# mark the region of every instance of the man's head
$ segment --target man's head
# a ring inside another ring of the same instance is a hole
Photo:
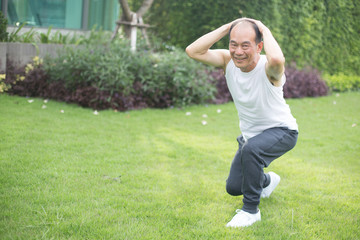
[[[253,21],[244,19],[240,19],[235,21],[234,21],[231,26],[229,32],[229,36],[230,36],[232,29],[241,22],[245,23],[249,23],[253,28],[256,35],[255,41],[257,44],[261,42],[262,38],[262,36],[260,32],[258,27]]]
[[[249,20],[240,20],[234,22],[231,27],[229,33],[230,40],[229,45],[229,50],[233,61],[236,67],[240,68],[244,72],[248,72],[254,69],[260,57],[260,53],[264,44],[261,40],[261,34],[256,24]]]

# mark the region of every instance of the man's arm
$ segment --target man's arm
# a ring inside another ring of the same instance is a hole
[[[228,50],[224,49],[220,49],[212,50],[210,49],[212,45],[228,34],[230,28],[232,23],[229,23],[222,26],[211,32],[204,35],[191,44],[186,48],[186,52],[188,56],[196,60],[206,64],[225,69],[227,64],[230,60],[230,54]]]
[[[264,48],[266,55],[268,61],[266,67],[266,72],[271,82],[276,86],[281,86],[281,79],[284,73],[285,69],[284,64],[285,66],[285,58],[280,47],[270,31],[264,24],[259,21],[255,20],[253,20],[257,25],[261,34],[263,35]]]

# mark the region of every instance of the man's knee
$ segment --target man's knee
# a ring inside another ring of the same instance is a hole
[[[241,188],[241,184],[237,183],[237,184],[232,183],[228,181],[227,181],[226,185],[226,189],[227,193],[233,196],[237,196],[242,195]]]

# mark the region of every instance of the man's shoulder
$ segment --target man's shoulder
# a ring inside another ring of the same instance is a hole
[[[260,55],[260,58],[259,63],[265,65],[267,61],[266,55]]]
[[[225,76],[230,70],[231,72],[231,69],[235,67],[235,66],[231,58],[226,62],[226,64],[224,70],[225,72]]]

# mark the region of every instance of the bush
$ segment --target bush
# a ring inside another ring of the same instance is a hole
[[[25,96],[38,96],[71,102],[75,102],[85,107],[90,107],[98,110],[110,108],[121,110],[149,107],[161,108],[173,106],[181,107],[186,105],[203,103],[213,100],[216,89],[212,83],[212,78],[206,74],[207,67],[190,59],[183,51],[178,50],[155,53],[143,49],[136,52],[131,52],[126,42],[116,44],[94,45],[85,45],[78,48],[67,48],[56,58],[46,58],[43,64],[37,59],[24,70],[14,70],[9,64],[6,84],[10,84],[9,93]]]
[[[296,61],[299,67],[310,65],[330,74],[335,74],[343,72],[360,75],[360,36],[360,7],[359,0],[333,0],[329,1],[315,0],[290,1],[286,0],[256,0],[252,1],[236,0],[211,0],[207,1],[199,0],[186,1],[172,0],[158,0],[153,3],[150,14],[146,16],[150,20],[144,20],[155,27],[150,29],[165,41],[176,46],[184,48],[201,36],[229,22],[242,17],[247,17],[261,20],[272,32],[282,49],[287,61]],[[226,36],[214,45],[214,48],[228,48],[228,38]]]
[[[191,60],[178,51],[153,54],[144,51],[136,53],[131,53],[128,62],[122,61],[118,63],[118,68],[125,72],[120,74],[124,79],[118,78],[114,64],[110,62],[107,65],[101,61],[112,59],[107,57],[102,58],[93,49],[95,57],[90,57],[85,61],[86,54],[79,54],[70,50],[71,54],[65,54],[59,58],[48,61],[45,68],[37,57],[32,64],[27,65],[25,69],[16,69],[9,64],[5,81],[0,82],[0,90],[22,96],[41,97],[76,103],[84,107],[89,107],[98,110],[112,108],[121,111],[148,107],[159,108],[174,106],[182,106],[192,104],[207,103],[222,104],[232,100],[222,69],[211,69]],[[328,93],[328,89],[317,70],[309,68],[305,70],[298,70],[294,65],[286,68],[285,72],[287,79],[284,89],[284,98],[292,98],[324,96]],[[121,56],[121,54],[114,52],[115,56]],[[79,59],[76,64],[73,59]],[[80,51],[87,51],[85,47]],[[98,63],[94,62],[99,59]]]
[[[324,75],[324,78],[327,84],[332,91],[339,92],[351,91],[360,90],[360,76],[348,75],[341,74],[333,75],[326,75],[328,74]]]
[[[321,78],[321,76],[317,70],[309,68],[302,70],[298,70],[295,65],[287,66],[285,72],[286,78],[286,82],[283,89],[285,98],[291,98],[312,97],[325,96],[328,92],[328,88],[325,83]],[[227,86],[225,77],[222,69],[216,69],[209,72],[214,80],[214,84],[217,89],[213,103],[220,104],[227,102],[232,101],[232,98]]]
[[[208,82],[207,77],[202,74],[206,68],[201,64],[195,62],[187,57],[185,53],[177,49],[169,52],[153,53],[146,50],[140,50],[134,53],[129,50],[126,41],[121,44],[113,44],[98,46],[90,45],[75,49],[69,49],[56,59],[49,59],[46,61],[45,68],[50,77],[50,81],[63,82],[67,89],[74,92],[77,88],[88,87],[94,87],[100,91],[107,92],[109,96],[107,101],[110,102],[115,93],[123,95],[123,97],[127,97],[135,95],[141,96],[143,102],[150,107],[168,107],[172,105],[179,106],[207,101],[213,97],[214,89],[212,85]]]
[[[92,45],[86,45],[79,48],[66,48],[65,51],[59,53],[58,58],[46,58],[44,62],[44,67],[49,76],[49,82],[62,82],[66,88],[73,92],[80,87],[94,86],[102,90],[111,90],[129,91],[134,77],[130,68],[132,64],[131,51],[125,46],[114,47],[114,45],[107,46],[103,45],[98,46]]]
[[[0,12],[0,42],[3,42],[7,41],[8,37],[7,28],[7,20],[4,16],[1,10]]]
[[[133,70],[137,72],[136,77],[140,84],[142,85],[146,98],[156,102],[148,104],[151,106],[152,104],[163,105],[166,107],[171,105],[182,106],[190,104],[194,104],[203,103],[214,98],[215,88],[208,79],[210,78],[206,73],[207,67],[191,59],[182,50],[176,49],[174,51],[152,54],[148,52],[140,52],[136,59],[138,59],[136,68]]]
[[[8,91],[8,90],[10,86],[5,82],[6,76],[5,74],[0,74],[0,93]]]
[[[166,47],[164,51],[152,52],[141,46],[137,52],[131,52],[126,41],[117,39],[113,44],[105,43],[95,45],[90,43],[74,48],[66,48],[55,58],[47,58],[43,61],[35,56],[33,63],[29,64],[24,68],[16,69],[12,63],[7,64],[6,79],[2,74],[0,80],[0,92],[4,91],[22,96],[41,97],[76,103],[84,107],[90,107],[98,110],[110,108],[122,111],[133,109],[150,107],[155,108],[164,108],[172,106],[180,107],[192,104],[210,103],[221,104],[232,100],[230,93],[227,86],[223,70],[210,68],[189,58],[184,51],[173,47]],[[315,69],[299,70],[294,66],[286,67],[287,82],[284,87],[284,94],[285,98],[313,97],[326,95],[328,91],[325,83],[321,78],[319,73]]]
[[[5,92],[16,95],[34,97],[40,96],[41,97],[46,96],[46,92],[48,91],[47,75],[42,66],[41,60],[37,57],[35,57],[33,62],[28,64],[27,66],[21,68],[17,68],[11,61],[8,61],[6,67],[6,77],[4,82],[4,86],[6,86]]]
[[[324,80],[322,80],[320,73],[315,69],[309,67],[303,70],[299,70],[294,66],[287,66],[285,72],[286,78],[286,82],[283,89],[285,98],[294,98],[311,97],[315,97],[324,96],[328,94],[328,88]]]
[[[212,80],[213,78],[213,83],[216,87],[217,90],[215,94],[215,99],[211,102],[217,104],[221,104],[232,101],[233,100],[230,92],[227,85],[226,78],[225,78],[223,69],[215,69],[207,73],[211,76]]]

